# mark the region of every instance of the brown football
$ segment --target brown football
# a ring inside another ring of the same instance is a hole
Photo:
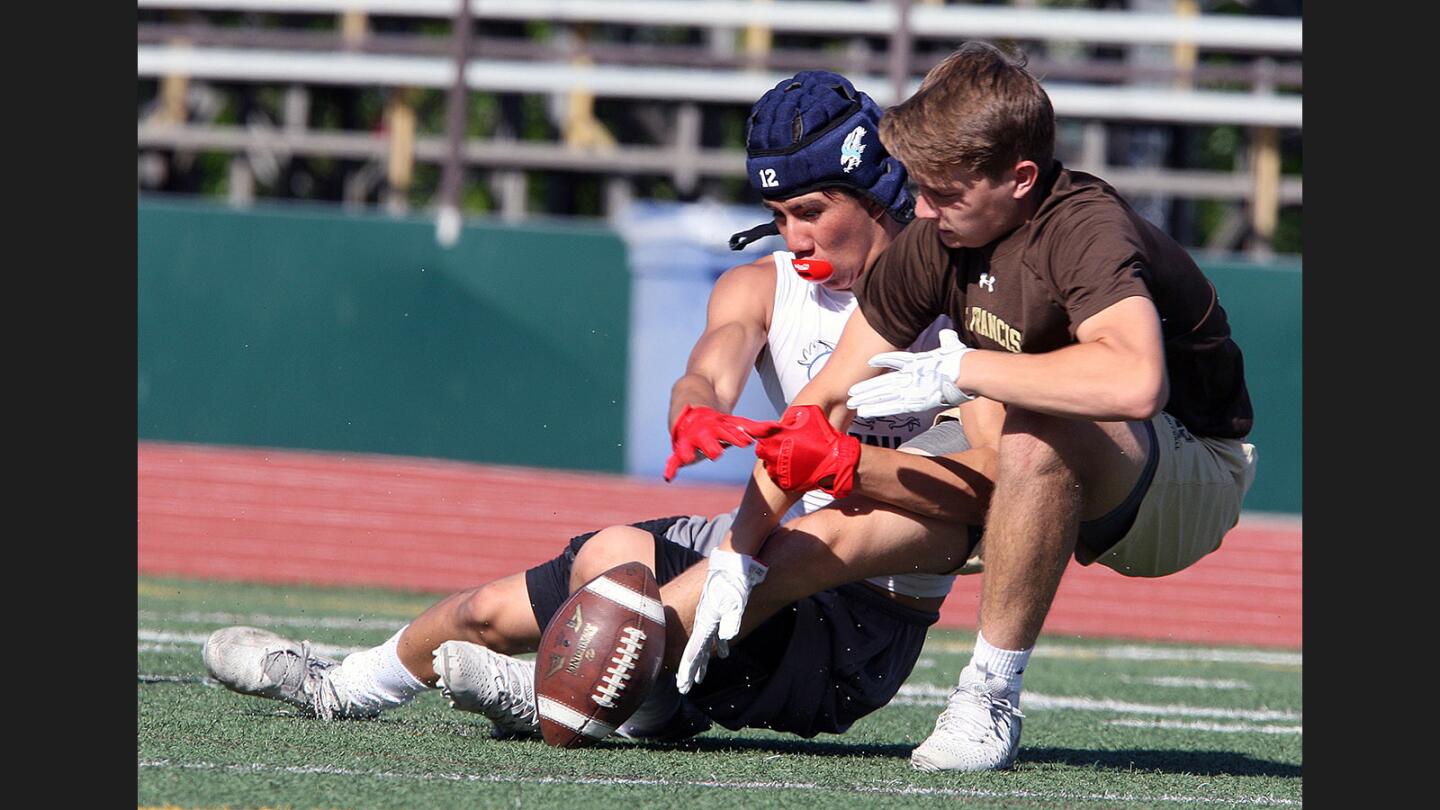
[[[536,655],[535,687],[542,737],[551,746],[571,748],[589,745],[609,735],[637,710],[658,678],[664,657],[665,620],[657,583],[649,568],[636,561],[616,566],[589,581],[565,601],[546,627]]]

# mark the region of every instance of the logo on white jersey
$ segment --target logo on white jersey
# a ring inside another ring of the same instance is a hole
[[[994,292],[995,277],[983,271],[978,282],[980,287],[984,288],[989,292]]]
[[[862,126],[857,126],[846,138],[841,147],[841,154],[840,161],[844,172],[849,173],[860,165],[863,152],[867,146],[861,142],[867,130]]]
[[[808,378],[813,379],[834,351],[834,346],[830,342],[816,338],[802,351],[801,356],[797,363],[806,368]]]
[[[908,414],[898,414],[898,415],[864,418],[856,416],[852,422],[852,426],[862,427],[870,431],[882,429],[895,433],[903,433],[913,435],[920,433],[922,426],[920,421],[916,416]]]

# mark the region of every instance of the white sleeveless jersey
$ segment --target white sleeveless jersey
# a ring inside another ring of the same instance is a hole
[[[800,278],[792,268],[793,252],[777,251],[773,254],[776,267],[776,291],[767,342],[755,365],[765,391],[777,414],[782,414],[801,389],[817,374],[834,350],[848,318],[857,305],[854,293],[833,291]],[[925,411],[870,419],[855,418],[847,431],[864,443],[893,449],[930,428],[942,407]],[[946,595],[954,576],[915,574],[873,578],[869,581],[894,592],[920,597]],[[834,500],[832,496],[819,489],[810,491],[784,516],[784,521],[820,509]],[[951,326],[948,316],[941,316],[916,338],[909,351],[925,351],[939,347],[938,331]]]

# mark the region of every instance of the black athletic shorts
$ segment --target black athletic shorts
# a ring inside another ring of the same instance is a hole
[[[1160,453],[1153,424],[1148,420],[1143,423],[1149,439],[1149,454],[1144,468],[1135,486],[1123,502],[1104,516],[1080,524],[1074,555],[1078,563],[1088,566],[1118,543],[1130,530],[1138,514],[1141,503],[1153,480],[1158,464]]]
[[[843,733],[860,718],[887,704],[910,674],[922,648],[928,627],[939,619],[938,611],[921,611],[900,604],[860,584],[852,583],[809,596],[778,612],[739,642],[731,644],[727,658],[711,657],[705,678],[684,697],[691,705],[727,729],[768,728],[809,738],[819,733]],[[526,572],[527,589],[537,623],[543,630],[569,594],[569,577],[577,551],[595,532],[573,537],[561,555]],[[700,553],[666,539],[666,532],[681,516],[634,523],[654,536],[658,583],[664,584],[705,557]]]

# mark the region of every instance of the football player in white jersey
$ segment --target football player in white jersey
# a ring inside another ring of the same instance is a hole
[[[968,404],[964,421],[926,412],[857,422],[847,437],[822,437],[852,461],[847,481],[822,479],[767,542],[763,554],[778,573],[766,582],[760,561],[720,551],[720,565],[700,565],[727,534],[733,515],[673,517],[609,528],[572,539],[563,553],[546,564],[444,598],[384,643],[336,662],[262,629],[235,627],[215,631],[203,655],[211,675],[233,691],[286,701],[321,717],[370,717],[439,686],[454,706],[491,717],[497,737],[538,735],[532,663],[509,655],[534,651],[550,617],[572,590],[617,563],[639,559],[657,572],[663,600],[679,620],[667,623],[667,672],[676,669],[708,571],[732,571],[753,583],[742,640],[683,685],[663,675],[646,704],[620,731],[631,736],[674,738],[696,733],[711,725],[765,727],[808,735],[843,732],[855,719],[886,704],[907,677],[953,578],[971,559],[990,490],[997,422],[982,403]],[[674,450],[664,477],[672,479],[680,467],[765,435],[776,426],[731,415],[751,367],[756,367],[778,413],[820,368],[856,304],[849,289],[914,215],[903,167],[886,153],[877,136],[879,108],[837,73],[808,70],[780,84],[754,105],[747,144],[752,184],[760,190],[773,221],[732,238],[732,248],[765,233],[780,233],[788,249],[726,271],[711,291],[705,328],[672,390],[670,417]],[[815,662],[828,662],[834,689],[816,689]],[[937,347],[939,322],[912,347],[918,352]],[[832,494],[849,498],[827,509]]]

